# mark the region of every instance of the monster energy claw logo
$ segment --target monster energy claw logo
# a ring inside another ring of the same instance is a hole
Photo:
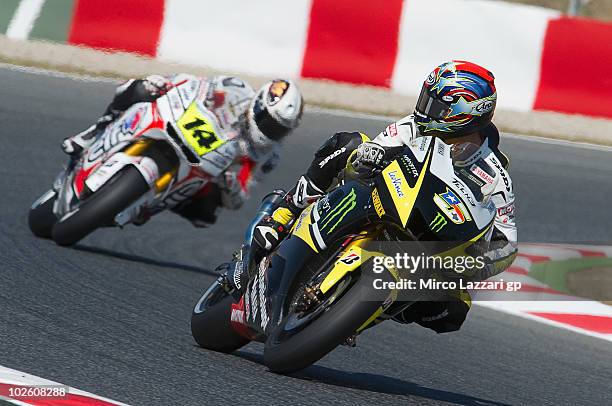
[[[429,224],[429,227],[433,230],[431,231],[437,232],[441,231],[447,224],[447,221],[443,215],[438,212],[437,212],[436,216],[433,221]]]
[[[321,221],[322,225],[320,229],[322,231],[329,225],[334,221],[336,221],[331,226],[327,233],[332,233],[348,213],[354,209],[356,205],[356,197],[355,190],[351,189],[350,193],[343,198],[338,205],[333,208]]]

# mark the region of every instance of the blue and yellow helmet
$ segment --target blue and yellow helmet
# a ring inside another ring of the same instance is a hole
[[[479,131],[490,123],[495,109],[497,97],[493,74],[486,69],[474,63],[463,61],[451,61],[436,67],[429,75],[423,85],[414,113],[415,120],[421,135],[432,135],[449,138],[460,136]]]

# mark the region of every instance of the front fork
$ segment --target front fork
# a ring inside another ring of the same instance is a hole
[[[151,146],[154,141],[150,139],[144,138],[130,145],[123,151],[126,155],[131,156],[140,156]],[[177,172],[177,168],[174,168],[160,175],[154,183],[156,193],[159,193],[166,189],[170,184]]]

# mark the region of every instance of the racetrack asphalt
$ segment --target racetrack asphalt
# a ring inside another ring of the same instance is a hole
[[[218,223],[210,229],[196,229],[171,213],[160,214],[143,227],[99,230],[73,248],[62,248],[31,235],[26,223],[30,204],[49,187],[66,159],[59,147],[61,139],[87,127],[103,110],[113,94],[113,83],[93,82],[28,73],[1,68],[0,81],[0,364],[134,405],[271,404],[461,404],[465,405],[502,404],[609,404],[612,390],[612,346],[607,342],[479,307],[473,307],[461,332],[439,335],[417,326],[388,322],[359,336],[357,348],[341,347],[313,366],[287,377],[269,373],[261,363],[261,344],[250,344],[231,356],[197,348],[190,334],[189,322],[192,307],[213,278],[214,266],[228,258],[241,240],[243,232],[265,192],[276,187],[289,187],[305,169],[318,145],[336,130],[362,130],[374,135],[387,124],[380,120],[315,111],[307,112],[302,127],[286,143],[280,169],[263,182],[240,212],[223,212]],[[576,147],[509,137],[502,140],[502,147],[512,158],[511,171],[517,195],[517,216],[521,241],[536,242],[611,241],[609,195],[612,188],[612,153],[605,149]]]

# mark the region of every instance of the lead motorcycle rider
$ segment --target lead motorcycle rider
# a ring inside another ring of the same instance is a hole
[[[231,164],[217,180],[206,184],[190,196],[171,197],[164,202],[170,209],[188,220],[196,227],[207,227],[216,221],[218,208],[223,207],[234,210],[240,208],[247,198],[250,190],[261,177],[274,169],[278,163],[280,150],[280,141],[287,136],[300,124],[303,110],[303,99],[300,91],[294,81],[279,79],[267,83],[255,93],[251,86],[237,77],[219,76],[208,79],[185,74],[168,76],[152,75],[142,79],[131,79],[116,88],[115,96],[102,117],[92,126],[85,131],[63,140],[62,149],[74,159],[95,142],[108,126],[133,104],[141,102],[152,102],[176,86],[189,80],[200,80],[206,87],[205,105],[217,118],[222,129],[227,132],[228,138],[237,144],[237,148],[233,148],[235,155]],[[139,213],[134,225],[143,225],[153,213]]]
[[[517,252],[517,231],[514,215],[514,196],[512,184],[507,171],[508,159],[499,149],[499,132],[492,122],[497,96],[493,74],[481,66],[466,61],[451,61],[436,67],[424,82],[414,113],[390,125],[371,142],[365,134],[357,132],[337,132],[320,147],[307,171],[284,197],[272,214],[263,218],[254,229],[253,239],[261,251],[270,252],[286,237],[294,221],[305,207],[326,193],[340,173],[373,174],[383,169],[382,163],[421,136],[435,136],[452,145],[455,153],[464,157],[455,164],[455,168],[481,187],[482,199],[492,199],[497,211],[489,249],[484,255],[487,265],[471,278],[473,280],[483,280],[502,272],[512,264]],[[461,327],[471,306],[471,297],[467,291],[451,291],[443,300],[417,302],[392,319],[403,324],[414,322],[440,333],[455,331]],[[246,285],[248,278],[236,262],[220,266],[226,271],[226,284],[237,293],[233,297],[240,297],[240,288]],[[456,151],[469,144],[473,150]],[[346,343],[354,345],[354,338]]]

